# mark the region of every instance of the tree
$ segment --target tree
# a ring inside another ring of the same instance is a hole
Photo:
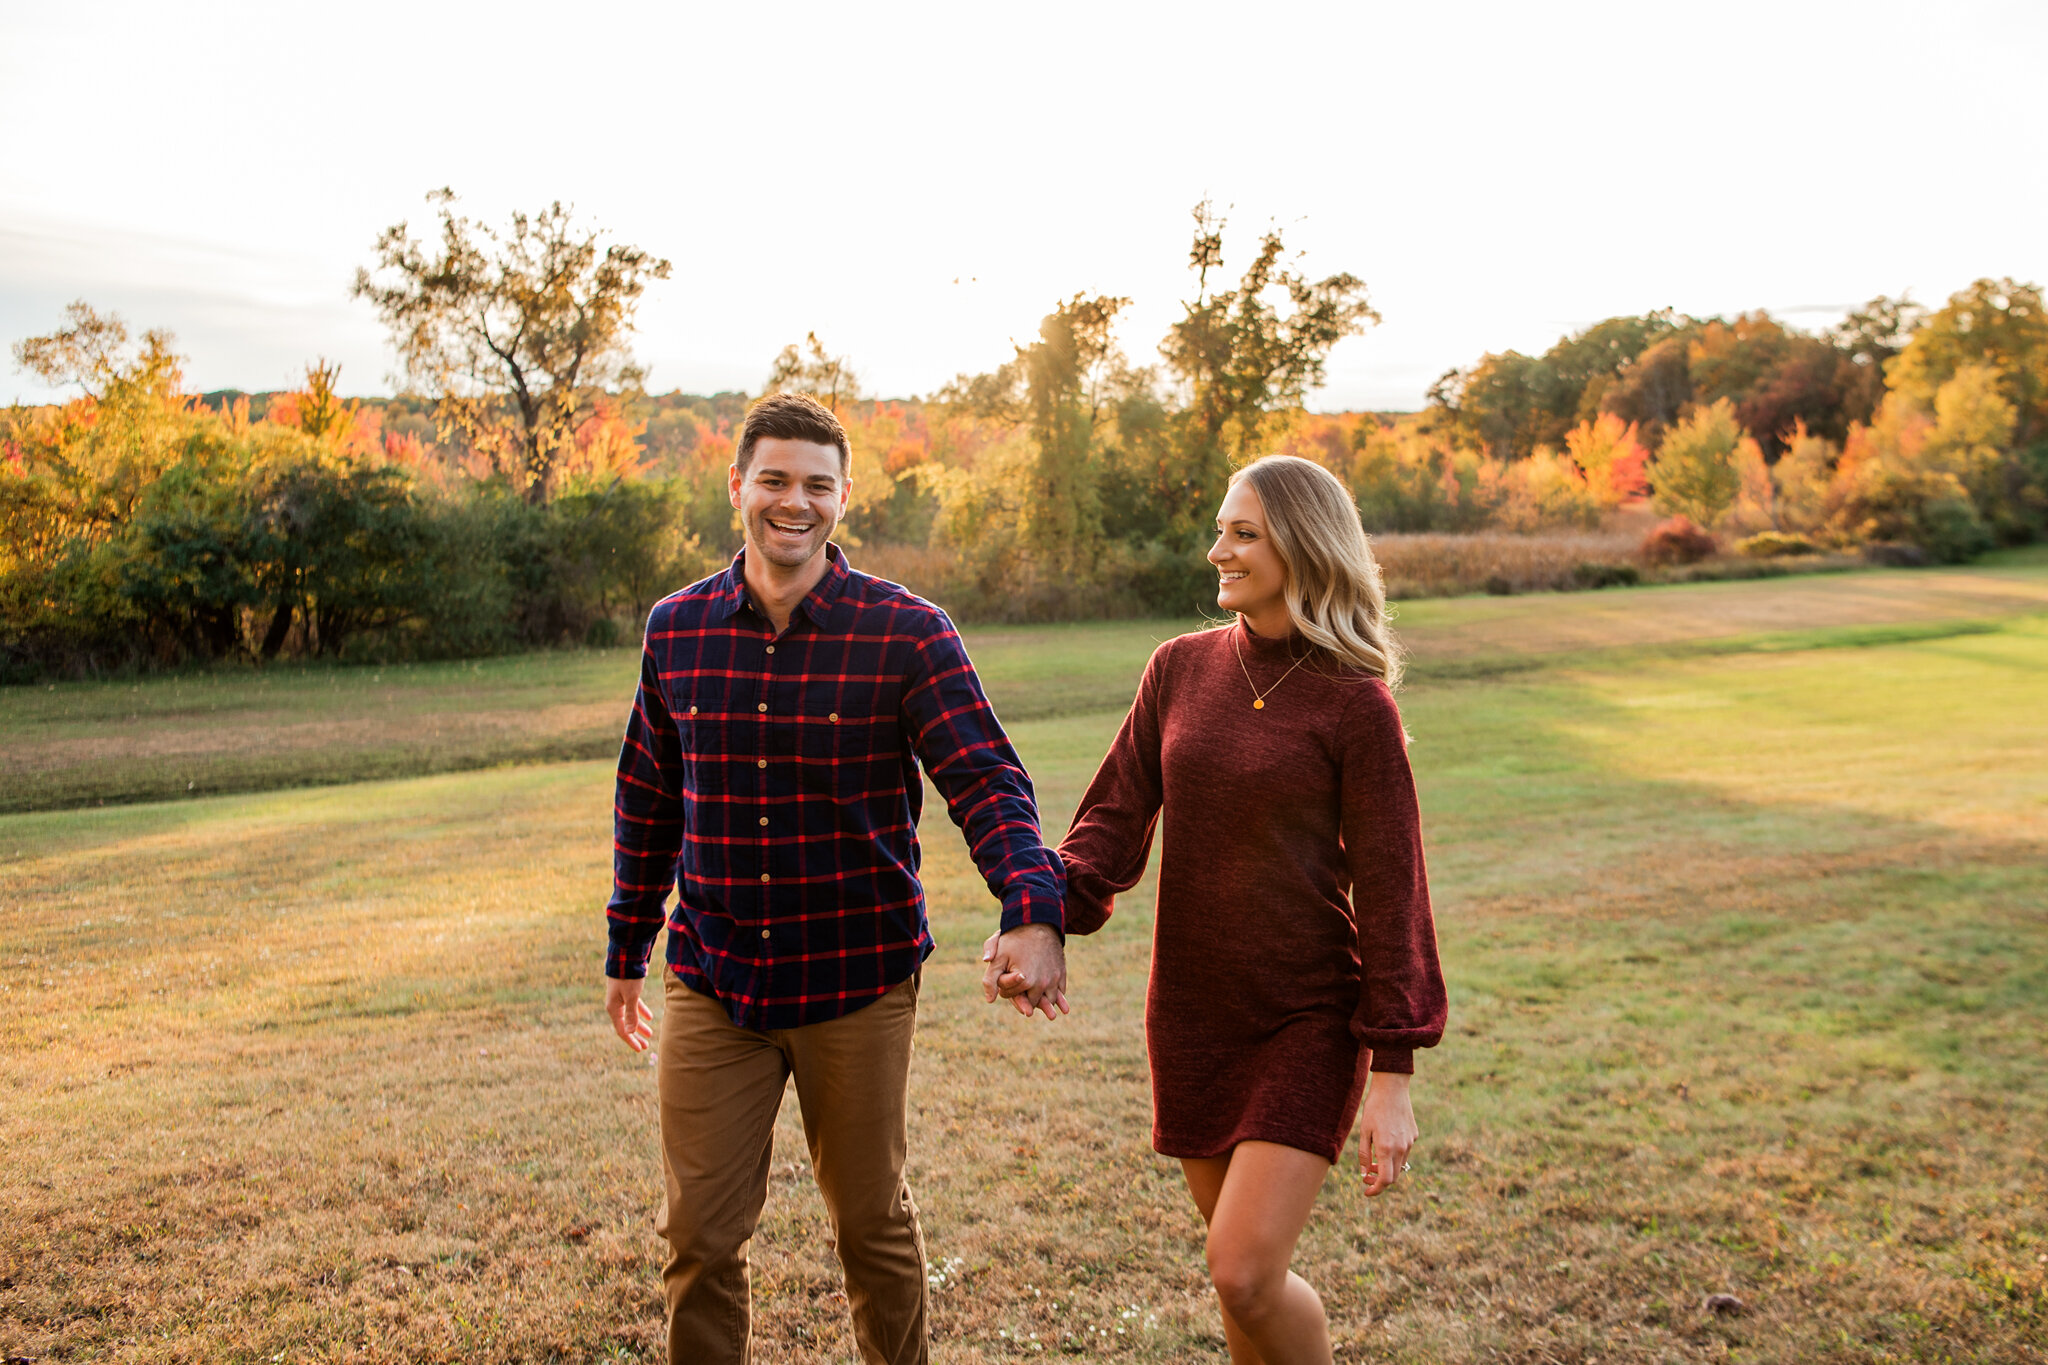
[[[1026,426],[1032,438],[1032,457],[1017,502],[1024,541],[1041,567],[1064,573],[1093,559],[1102,537],[1101,462],[1096,433],[1108,406],[1142,383],[1125,362],[1114,340],[1114,322],[1129,298],[1075,294],[1041,321],[1038,341],[1015,348],[1015,357],[993,373],[959,377],[940,394],[943,400],[960,405],[973,415]]]
[[[322,357],[306,368],[306,388],[298,398],[296,415],[299,428],[316,439],[331,435],[338,437],[347,432],[353,424],[357,405],[345,403],[339,398],[337,388],[340,365]]]
[[[1552,392],[1547,403],[1554,420],[1565,425],[1544,434],[1544,443],[1554,444],[1562,438],[1563,427],[1598,417],[1601,397],[1623,371],[1653,343],[1691,324],[1690,318],[1682,318],[1668,308],[1636,316],[1619,316],[1603,320],[1577,334],[1559,340],[1543,358],[1552,375]]]
[[[1202,538],[1233,466],[1253,454],[1269,411],[1301,405],[1307,393],[1323,382],[1327,357],[1334,344],[1380,320],[1367,301],[1365,282],[1345,272],[1313,282],[1285,264],[1285,245],[1278,227],[1263,233],[1258,252],[1234,289],[1211,289],[1210,275],[1222,269],[1225,222],[1206,199],[1194,208],[1195,230],[1188,263],[1197,276],[1197,290],[1160,348],[1170,370],[1185,386],[1189,406],[1183,417],[1185,470],[1174,501],[1173,530],[1183,542]],[[1289,310],[1284,313],[1274,303],[1273,294],[1283,294]]]
[[[144,333],[140,354],[129,354],[129,330],[118,314],[101,315],[81,298],[66,307],[67,326],[49,335],[24,339],[10,348],[18,366],[54,387],[77,385],[89,398],[102,399],[116,383],[169,376],[175,389],[177,369],[171,333],[157,328]]]
[[[861,396],[858,378],[845,358],[828,356],[814,330],[806,335],[807,360],[796,343],[787,344],[778,355],[764,384],[763,395],[794,391],[808,393],[836,412],[844,404],[858,400]]]
[[[1742,483],[1735,459],[1743,433],[1735,418],[1733,404],[1724,398],[1680,421],[1666,434],[1649,468],[1656,504],[1664,512],[1686,516],[1708,527],[1733,505]]]
[[[2017,421],[2016,407],[2002,394],[2001,373],[1988,365],[1964,365],[1937,390],[1934,407],[1935,423],[1920,454],[1925,462],[1956,477],[1985,521],[2002,528],[2015,525],[2022,511],[2014,505],[2019,470],[2008,467],[2008,452]]]
[[[1903,295],[1896,299],[1880,295],[1850,313],[1827,336],[1858,365],[1881,372],[1884,365],[1902,350],[1925,319],[1927,310]]]
[[[1102,523],[1095,436],[1110,379],[1122,369],[1113,334],[1114,319],[1129,302],[1128,298],[1076,294],[1041,321],[1040,341],[1019,350],[1030,422],[1037,448],[1032,497],[1025,502],[1025,539],[1049,566],[1067,570],[1091,558],[1101,535]]]
[[[633,246],[601,245],[602,232],[579,228],[559,200],[537,215],[514,213],[504,234],[455,214],[456,195],[444,189],[427,196],[440,215],[439,251],[416,243],[404,221],[386,230],[376,245],[377,270],[359,269],[353,293],[372,302],[388,329],[410,382],[438,398],[443,439],[456,432],[532,503],[544,504],[558,492],[560,455],[605,386],[640,379],[627,349],[634,311],[649,282],[669,277],[670,264]]]
[[[1526,457],[1545,440],[1552,422],[1546,398],[1555,385],[1546,362],[1512,350],[1497,354],[1487,353],[1472,368],[1445,376],[1431,392],[1431,400],[1452,418],[1452,424],[1478,443],[1488,455],[1499,460]]]
[[[1640,445],[1638,429],[1609,412],[1575,426],[1563,439],[1569,456],[1583,474],[1592,497],[1604,508],[1613,508],[1648,491],[1645,473],[1649,453]]]
[[[1431,403],[1495,458],[1524,458],[1541,446],[1558,446],[1575,425],[1599,415],[1602,399],[1620,375],[1647,347],[1691,322],[1666,309],[1638,316],[1613,317],[1561,339],[1540,357],[1533,358],[1514,351],[1485,356],[1469,370],[1449,372],[1430,392]]]
[[[1638,427],[1643,440],[1654,445],[1669,426],[1695,398],[1690,366],[1690,334],[1680,333],[1665,337],[1647,348],[1626,367],[1602,396],[1600,408]]]
[[[2023,446],[2048,436],[2048,313],[2038,286],[2006,280],[1980,279],[1954,295],[1917,330],[1904,348],[1884,365],[1891,388],[1923,407],[1932,407],[1938,390],[1968,365],[1987,366],[2001,374],[2006,399],[2018,410],[2014,441]]]
[[[1787,328],[1762,311],[1738,315],[1733,321],[1709,320],[1689,347],[1690,373],[1697,403],[1710,403],[1724,397],[1734,402],[1737,421],[1756,438],[1765,457],[1775,460],[1798,425],[1833,440],[1844,440],[1850,422],[1868,419],[1875,399],[1850,353],[1832,341]]]
[[[143,333],[139,350],[130,351],[128,326],[118,314],[101,315],[81,298],[66,307],[67,326],[49,335],[24,339],[10,348],[18,366],[56,388],[75,384],[90,400],[115,402],[125,396],[158,398],[180,394],[182,386],[180,359],[174,351],[174,336],[167,330],[151,328]]]

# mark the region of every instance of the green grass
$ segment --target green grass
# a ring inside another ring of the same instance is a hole
[[[106,682],[0,688],[0,811],[58,809],[389,778],[541,761],[603,758],[615,755],[638,661],[637,649],[546,653],[479,661],[375,667],[247,669]],[[1414,654],[1417,680],[1498,675],[1574,656],[1620,664],[1643,657],[1826,645],[1846,630],[1871,643],[1973,628],[2048,609],[2048,559],[2010,551],[1999,563],[1957,570],[1873,572],[1760,582],[1713,583],[1512,598],[1433,599],[1399,605],[1398,627]],[[1157,621],[975,629],[969,645],[1000,714],[1012,722],[1122,708],[1153,645],[1197,623]]]
[[[1331,1177],[1296,1264],[1325,1294],[1343,1361],[2023,1361],[2048,1351],[2048,1057],[2048,624],[1985,605],[2027,572],[1940,583],[1947,619],[1917,598],[1878,622],[1862,595],[1807,601],[1793,630],[1769,596],[1810,582],[1671,587],[1635,595],[1644,641],[1602,615],[1621,594],[1436,603],[1410,611],[1414,636],[1443,644],[1406,695],[1453,1016],[1444,1045],[1419,1057],[1416,1172],[1394,1197],[1366,1202],[1348,1171]],[[0,1353],[46,1360],[580,1360],[658,1358],[657,1168],[650,1070],[611,1038],[596,1005],[610,800],[607,765],[577,762],[154,805],[0,816],[0,1329]],[[1141,1002],[1151,927],[1148,883],[1101,934],[1071,945],[1076,1015],[1030,1026],[980,1005],[973,958],[994,911],[948,824],[933,821],[925,864],[937,934],[915,1061],[911,1176],[931,1239],[939,1358],[1222,1359],[1195,1219],[1174,1166],[1149,1152]],[[1069,688],[1050,638],[1108,679],[1150,650],[1142,627],[974,637],[992,686],[1012,687],[1013,731],[1058,830],[1119,720],[1115,709],[1061,714]],[[777,1361],[847,1360],[852,1352],[835,1263],[789,1105],[755,1264],[762,1354]],[[1460,675],[1447,662],[1563,638],[1535,667]],[[1707,1292],[1739,1294],[1745,1316],[1703,1313]]]

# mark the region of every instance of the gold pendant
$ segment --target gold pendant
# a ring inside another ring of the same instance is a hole
[[[1264,708],[1264,703],[1262,699],[1255,698],[1252,706],[1255,710]]]

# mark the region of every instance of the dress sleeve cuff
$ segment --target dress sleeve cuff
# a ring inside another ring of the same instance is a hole
[[[1374,1072],[1382,1072],[1392,1074],[1414,1074],[1413,1049],[1373,1049],[1370,1069]]]

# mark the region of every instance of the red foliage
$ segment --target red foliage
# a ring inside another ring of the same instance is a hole
[[[1648,451],[1638,444],[1632,444],[1632,448],[1620,456],[1608,467],[1607,478],[1614,497],[1621,503],[1648,495],[1651,489],[1647,474]]]
[[[384,434],[383,447],[386,459],[392,463],[416,470],[425,467],[428,461],[428,450],[419,437],[409,432],[392,432]]]
[[[883,461],[883,467],[886,473],[893,477],[908,469],[924,463],[928,455],[927,446],[922,442],[900,441],[889,450]]]
[[[1658,524],[1644,539],[1638,553],[1647,564],[1692,564],[1715,553],[1719,547],[1715,537],[1686,516],[1678,515]]]

